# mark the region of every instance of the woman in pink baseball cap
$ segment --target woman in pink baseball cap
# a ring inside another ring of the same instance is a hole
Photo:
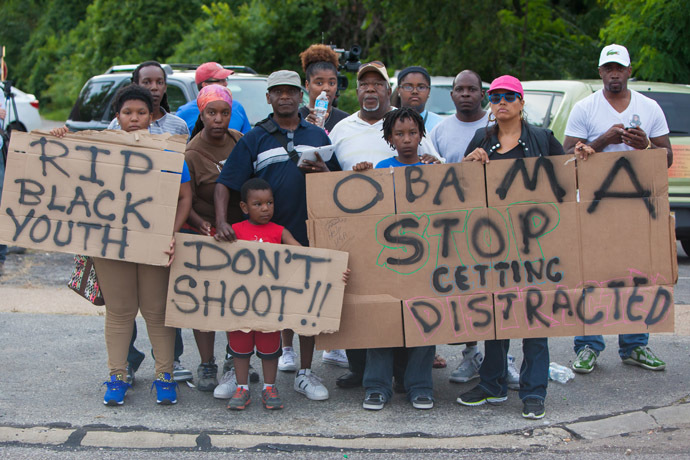
[[[524,118],[524,93],[521,82],[515,77],[508,75],[504,75],[493,80],[488,91],[491,112],[489,120],[495,124],[478,130],[466,150],[464,161],[479,161],[486,163],[493,159],[511,159],[564,154],[563,148],[553,134],[551,130],[530,125]]]
[[[521,82],[513,76],[503,75],[492,82],[488,91],[491,108],[490,121],[496,122],[493,125],[477,130],[465,153],[464,161],[480,161],[485,164],[494,159],[519,159],[542,156],[563,155],[565,150],[554,136],[551,130],[531,125],[524,119],[524,93]],[[548,383],[549,359],[548,342],[546,338],[524,338],[522,342],[524,359],[520,371],[519,386],[519,396],[523,403],[522,416],[529,419],[542,419],[545,415],[545,400]],[[472,389],[458,396],[457,403],[466,406],[477,406],[487,403],[496,404],[505,401],[508,393],[507,380],[507,357],[510,344],[510,340],[487,340],[485,344],[485,357],[479,370],[480,383]]]

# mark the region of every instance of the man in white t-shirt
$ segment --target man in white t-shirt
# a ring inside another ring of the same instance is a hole
[[[572,110],[565,130],[564,149],[569,154],[576,153],[579,157],[587,159],[580,146],[587,144],[597,152],[667,148],[668,167],[672,162],[672,152],[669,137],[669,131],[663,111],[655,101],[633,90],[627,89],[627,82],[631,74],[630,59],[627,49],[621,45],[611,44],[602,50],[599,62],[599,74],[605,87],[577,103]],[[659,371],[665,369],[666,363],[657,357],[647,345],[649,334],[620,334],[619,339],[619,354],[624,363],[639,366],[646,369]],[[599,353],[604,350],[605,344],[602,336],[575,337],[574,346],[577,358],[571,367],[576,373],[589,373],[594,369]]]
[[[456,108],[456,114],[446,118],[432,130],[429,137],[438,153],[449,162],[461,162],[464,156],[466,148],[477,130],[486,127],[488,122],[488,113],[482,109],[481,105],[484,95],[481,78],[477,73],[471,70],[463,70],[455,77],[450,95]]]
[[[360,110],[344,119],[336,125],[329,135],[332,143],[335,147],[335,153],[342,170],[352,170],[353,165],[365,161],[375,164],[395,155],[395,151],[383,138],[382,128],[384,115],[393,109],[390,103],[391,89],[385,66],[379,61],[374,61],[362,65],[359,69],[357,77],[357,95],[360,106]],[[438,157],[438,153],[429,139],[425,136],[418,151],[419,155],[429,154]]]

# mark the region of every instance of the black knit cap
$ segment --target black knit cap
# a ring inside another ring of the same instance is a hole
[[[422,73],[430,86],[430,75],[428,71],[424,67],[418,66],[411,66],[403,69],[399,72],[397,78],[398,84],[403,80],[405,76],[411,73]]]

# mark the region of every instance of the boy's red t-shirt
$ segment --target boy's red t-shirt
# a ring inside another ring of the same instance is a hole
[[[232,224],[232,228],[239,240],[274,243],[281,244],[284,227],[272,222],[262,225],[255,225],[246,220],[238,223]]]

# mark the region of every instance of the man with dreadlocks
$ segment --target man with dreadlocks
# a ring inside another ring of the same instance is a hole
[[[328,110],[324,127],[328,134],[337,123],[349,116],[349,114],[334,107],[337,94],[338,59],[337,55],[330,46],[321,44],[313,44],[300,54],[302,65],[305,75],[305,87],[309,96],[309,106],[302,106],[299,111],[302,118],[311,123],[316,125],[316,117],[314,112],[315,100],[324,90],[328,98]]]
[[[162,134],[164,133],[189,135],[189,131],[187,125],[184,120],[170,113],[167,96],[167,79],[166,74],[160,63],[156,61],[147,61],[140,64],[134,71],[132,75],[132,83],[136,85],[141,86],[149,90],[153,96],[153,116],[149,131],[153,134]],[[109,124],[108,129],[120,129],[120,126],[116,118]]]

